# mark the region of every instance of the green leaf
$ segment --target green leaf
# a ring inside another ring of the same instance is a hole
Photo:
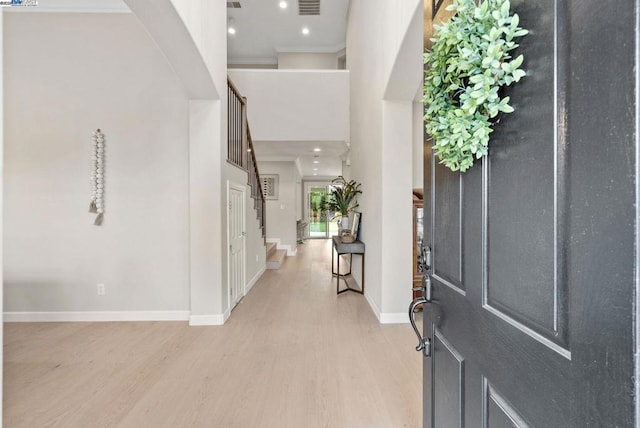
[[[518,82],[522,77],[526,76],[526,72],[524,70],[520,69],[513,71],[513,78],[515,82]]]
[[[524,57],[522,54],[510,62],[511,70],[513,70],[519,67],[523,63]]]

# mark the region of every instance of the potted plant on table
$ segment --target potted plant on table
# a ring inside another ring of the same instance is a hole
[[[356,199],[358,194],[363,193],[360,189],[361,183],[358,183],[354,180],[347,181],[343,176],[339,176],[331,181],[332,192],[329,195],[325,203],[325,208],[326,210],[335,212],[333,219],[339,219],[339,224],[341,229],[346,229],[349,227],[348,220],[349,213],[356,209],[359,205]]]

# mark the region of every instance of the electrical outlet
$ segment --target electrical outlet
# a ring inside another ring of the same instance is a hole
[[[105,284],[97,284],[97,294],[100,295],[105,295]]]
[[[256,253],[255,259],[257,263],[259,261],[259,257]]]

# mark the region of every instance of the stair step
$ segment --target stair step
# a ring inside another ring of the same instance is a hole
[[[275,269],[279,269],[286,257],[286,250],[275,250],[267,257],[266,268],[271,270]]]
[[[274,242],[267,242],[266,245],[266,258],[269,259],[269,258],[273,252],[277,250],[277,244]]]

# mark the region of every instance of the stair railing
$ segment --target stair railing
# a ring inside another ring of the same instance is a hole
[[[263,239],[266,237],[266,217],[265,200],[264,196],[253,144],[247,118],[247,102],[246,98],[242,96],[231,80],[228,77],[228,130],[227,153],[227,161],[232,164],[244,170],[248,173],[248,184],[251,189],[251,196],[254,200],[254,205],[262,232]]]

